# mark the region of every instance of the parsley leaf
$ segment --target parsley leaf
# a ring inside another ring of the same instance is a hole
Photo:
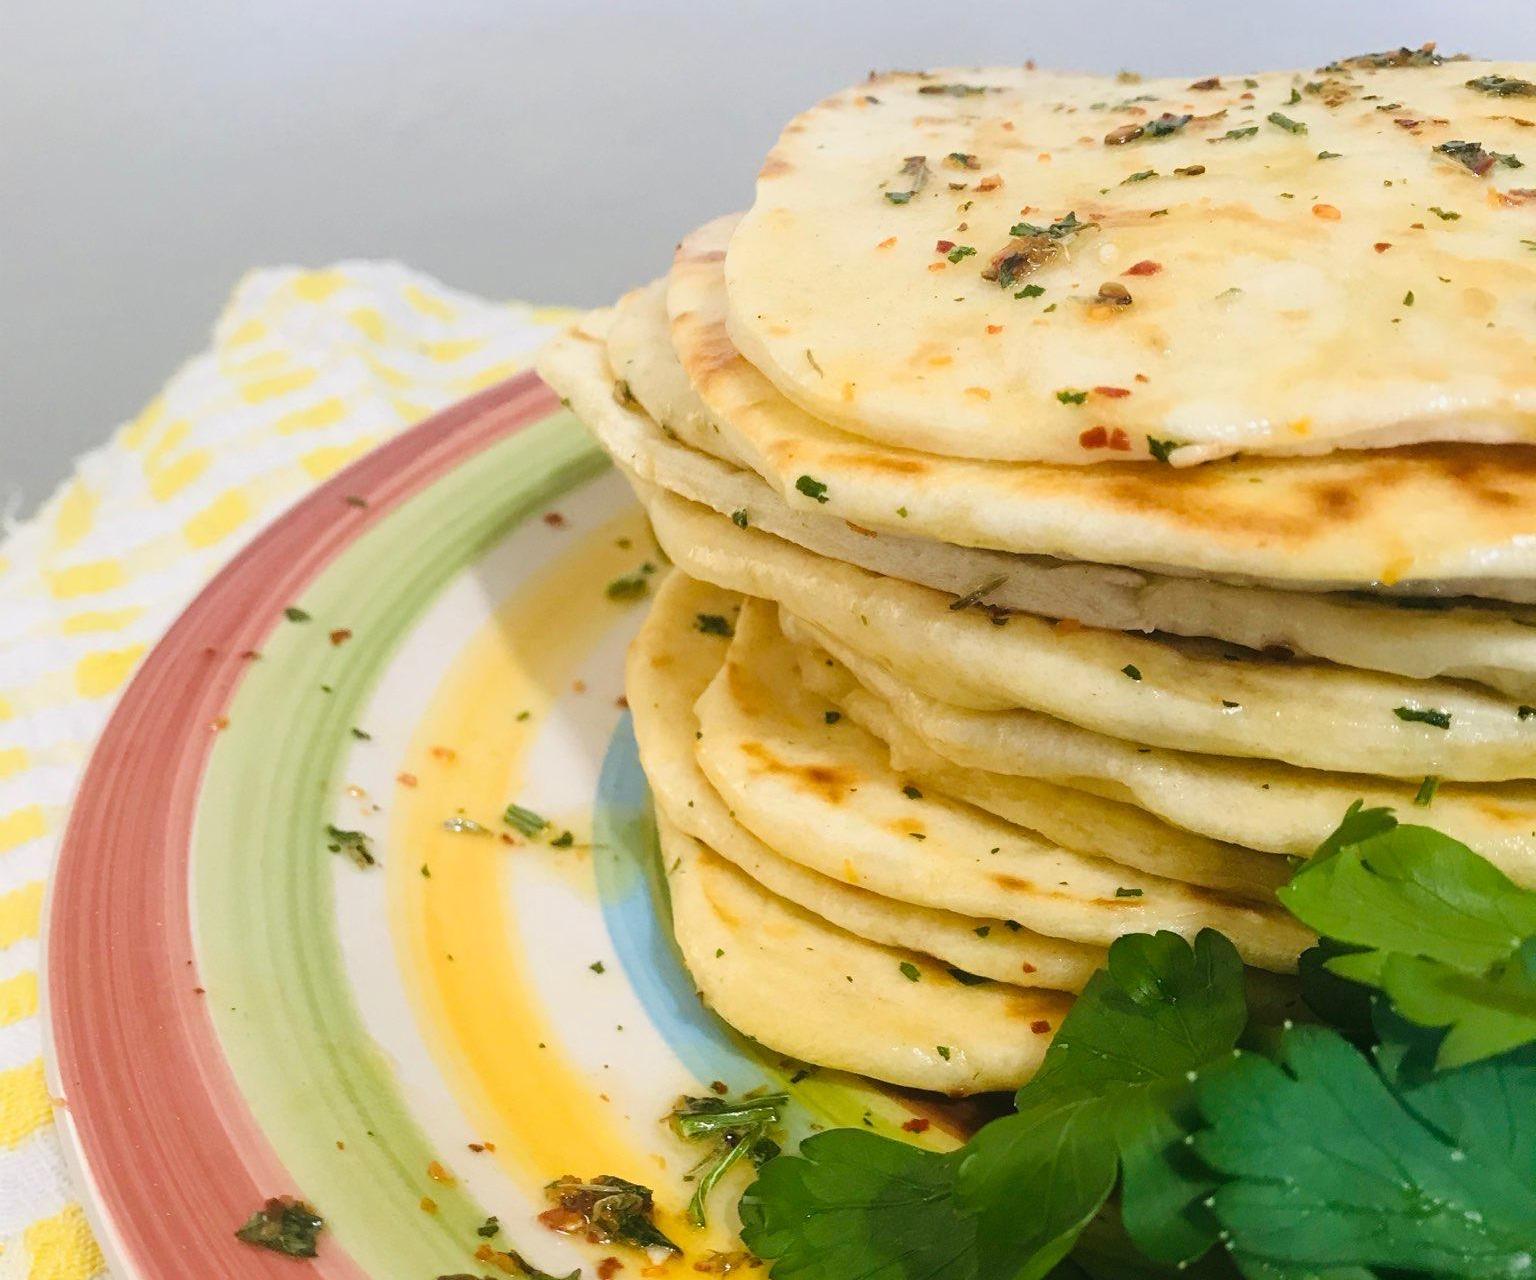
[[[1281,1036],[1276,1062],[1247,1052],[1197,1085],[1199,1104],[1211,1126],[1194,1135],[1194,1152],[1228,1179],[1211,1195],[1212,1207],[1247,1275],[1285,1274],[1299,1266],[1305,1275],[1353,1266],[1389,1268],[1448,1277],[1517,1277],[1531,1274],[1530,1223],[1536,1220],[1536,1191],[1508,1158],[1510,1138],[1485,1152],[1487,1130],[1461,1129],[1456,1122],[1478,1107],[1484,1091],[1528,1094],[1532,1086],[1530,1054],[1438,1077],[1428,1085],[1418,1112],[1419,1090],[1397,1095],[1370,1063],[1335,1032],[1315,1027],[1294,1027]],[[1529,1117],[1516,1118],[1526,1134],[1511,1136],[1522,1147],[1531,1141]]]
[[[978,1276],[977,1251],[978,1220],[959,1211],[954,1194],[954,1179],[962,1152],[940,1155],[861,1130],[833,1129],[807,1138],[796,1157],[779,1157],[764,1166],[740,1203],[743,1242],[757,1257],[773,1259],[774,1280],[843,1280],[854,1275],[872,1280],[974,1280]]]
[[[1025,1222],[1013,1221],[1007,1232],[1011,1258],[1037,1255],[1059,1260],[1114,1186],[1118,1157],[1125,1159],[1124,1216],[1134,1240],[1147,1254],[1172,1263],[1200,1254],[1214,1239],[1214,1228],[1203,1214],[1203,1186],[1177,1207],[1163,1204],[1165,1185],[1149,1175],[1168,1160],[1167,1147],[1180,1144],[1184,1130],[1170,1113],[1188,1108],[1190,1073],[1231,1050],[1246,1021],[1241,959],[1225,937],[1206,929],[1192,947],[1173,933],[1125,936],[1111,946],[1106,967],[1093,976],[1059,1030],[1035,1078],[1018,1091],[1018,1114],[985,1126],[972,1140],[958,1180],[962,1201],[975,1208],[994,1203],[1017,1219],[1018,1203],[1039,1206]],[[1000,1261],[983,1275],[1007,1274]]]
[[[1457,1066],[1536,1039],[1536,893],[1519,887],[1466,846],[1425,826],[1398,825],[1387,810],[1366,811],[1354,806],[1340,829],[1278,895],[1288,911],[1337,945],[1321,965],[1328,973],[1385,992],[1401,1014],[1419,1025],[1450,1028],[1440,1048],[1440,1066]]]

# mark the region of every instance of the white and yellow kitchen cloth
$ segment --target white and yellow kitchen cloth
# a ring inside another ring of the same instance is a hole
[[[517,372],[568,312],[479,300],[393,263],[346,262],[325,270],[272,269],[253,272],[238,285],[215,329],[212,346],[178,371],[157,397],[102,448],[79,460],[73,475],[36,516],[0,539],[0,1280],[87,1280],[105,1270],[63,1166],[41,1062],[43,1031],[38,1019],[38,940],[45,889],[69,800],[94,739],[134,666],[201,586],[272,517],[355,457],[426,415]]]

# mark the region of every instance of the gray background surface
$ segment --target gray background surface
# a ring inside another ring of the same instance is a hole
[[[757,164],[787,116],[870,69],[994,61],[1188,75],[1317,64],[1335,56],[1437,38],[1443,48],[1502,58],[1536,58],[1536,0],[1071,0],[956,3],[948,0],[265,0],[0,0],[0,506],[35,507],[81,453],[136,410],[180,362],[202,345],[225,294],[248,266],[394,256],[464,289],[547,302],[595,303],[660,270],[682,231],[747,201]]]

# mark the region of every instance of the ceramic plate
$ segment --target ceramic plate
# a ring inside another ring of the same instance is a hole
[[[351,467],[268,529],[205,590],[141,667],[99,744],[77,797],[52,891],[45,946],[51,1085],[93,1223],[118,1280],[205,1280],[210,1276],[400,1277],[518,1274],[512,1251],[554,1276],[603,1274],[690,1275],[712,1252],[735,1250],[733,1205],[746,1174],[720,1190],[708,1229],[687,1222],[688,1172],[700,1156],[661,1123],[679,1094],[788,1088],[790,1137],[820,1125],[864,1123],[893,1134],[917,1114],[934,1122],[924,1141],[943,1143],[951,1117],[920,1099],[799,1066],[736,1036],[702,1007],[672,945],[649,808],[622,699],[622,655],[646,602],[607,585],[630,574],[647,585],[665,570],[637,505],[581,427],[530,374],[433,418]],[[613,1174],[655,1188],[659,1222],[686,1254],[651,1270],[645,1256],[556,1234],[538,1221],[547,1182],[563,1174]],[[317,1257],[304,1264],[236,1240],[235,1231],[269,1196],[301,1196],[326,1220]],[[531,838],[503,820],[510,802],[549,821]]]

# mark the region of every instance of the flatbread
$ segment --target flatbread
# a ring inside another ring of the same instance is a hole
[[[889,446],[841,431],[795,405],[737,351],[727,330],[723,256],[734,222],[721,218],[684,238],[669,278],[668,301],[674,347],[691,383],[726,439],[730,453],[758,472],[789,505],[869,527],[971,546],[1312,590],[1380,586],[1411,593],[1532,600],[1536,580],[1536,447],[1443,445],[1299,458],[1239,458],[1189,469],[1110,462],[1094,466],[977,462]]]
[[[1000,984],[971,985],[956,978],[932,958],[862,940],[773,895],[727,861],[677,830],[663,815],[657,821],[671,899],[674,932],[684,960],[706,1004],[739,1031],[781,1054],[902,1085],[958,1095],[1018,1087],[1035,1072],[1072,999],[1065,993]]]
[[[881,663],[907,683],[959,706],[986,711],[1022,707],[1136,743],[1218,755],[1276,759],[1311,768],[1421,778],[1430,774],[1463,781],[1529,777],[1536,752],[1536,719],[1507,698],[1452,681],[1414,681],[1316,662],[1276,659],[1222,646],[1055,625],[1029,615],[1014,615],[1001,627],[980,611],[952,609],[950,599],[927,588],[882,577],[814,554],[662,491],[647,494],[654,530],[663,549],[686,573],[729,589],[772,600]]]
[[[998,918],[960,915],[887,898],[816,872],[769,849],[736,821],[699,769],[694,753],[698,723],[692,707],[725,661],[726,640],[699,628],[699,617],[737,618],[741,598],[674,572],[660,589],[645,623],[629,652],[625,684],[642,763],[658,809],[678,830],[716,851],[770,892],[859,937],[888,946],[923,952],[967,973],[1022,986],[1078,990],[1104,961],[1105,949],[1039,935]]]
[[[776,851],[824,874],[915,904],[1012,920],[1043,934],[1104,947],[1124,933],[1170,929],[1191,938],[1203,927],[1217,928],[1231,939],[1248,964],[1280,972],[1291,971],[1311,935],[1276,904],[1264,907],[1232,895],[1157,877],[1122,865],[1064,849],[1038,835],[938,793],[924,792],[891,767],[885,745],[852,722],[827,723],[824,704],[809,697],[801,686],[793,649],[778,630],[775,611],[763,601],[746,601],[724,667],[695,705],[701,736],[694,751],[700,768],[738,822]]]
[[[1176,462],[1241,452],[1287,454],[1441,441],[1536,441],[1536,259],[1525,245],[1533,221],[1529,171],[1493,154],[1536,158],[1518,103],[1468,86],[1483,76],[1536,78],[1536,63],[1459,62],[1378,69],[1344,65],[1311,71],[1121,83],[1112,78],[993,67],[882,75],[826,99],[788,124],[760,171],[755,202],[729,248],[730,331],[742,353],[808,412],[873,441],[952,456],[1079,463],[1132,457],[1155,467],[1149,440],[1177,442]],[[1047,257],[1037,268],[986,280],[1008,251]],[[1092,229],[1012,238],[1015,223],[1046,227],[1070,214]],[[1107,386],[1124,395],[1063,404],[1059,390]],[[1123,435],[1125,453],[1083,434],[1098,426]],[[1128,291],[1128,306],[1101,300],[1104,282]],[[926,182],[901,170],[923,157]]]
[[[781,610],[780,627],[793,645],[803,682],[884,743],[897,770],[922,785],[1034,831],[1063,847],[1105,858],[1153,874],[1267,903],[1292,876],[1294,866],[1290,859],[1230,844],[1170,825],[1134,805],[1060,783],[973,767],[959,767],[926,745],[880,698],[870,693],[819,644],[821,634]]]
[[[658,283],[628,295],[611,311],[594,312],[550,343],[540,357],[540,371],[558,388],[619,464],[632,475],[823,555],[960,596],[975,593],[978,603],[1113,629],[1213,637],[1254,649],[1280,648],[1352,666],[1423,679],[1444,675],[1473,679],[1526,702],[1536,701],[1536,610],[1516,606],[1407,602],[1342,594],[1306,594],[991,551],[865,528],[787,504],[755,473],[720,459],[721,432],[710,422],[671,349],[663,292]],[[684,440],[712,443],[714,454]]]
[[[1525,782],[1492,785],[1440,784],[1427,807],[1414,805],[1420,788],[1364,775],[1327,773],[1263,761],[1232,759],[1144,747],[1031,712],[974,712],[946,704],[905,684],[828,633],[802,625],[801,638],[814,640],[932,751],[959,766],[1048,779],[1135,804],[1177,826],[1250,848],[1307,858],[1337,826],[1352,802],[1395,809],[1468,844],[1518,883],[1536,888],[1536,784]],[[824,660],[806,664],[801,676],[813,689],[835,703],[845,684]],[[899,770],[907,764],[897,753],[891,761]]]

